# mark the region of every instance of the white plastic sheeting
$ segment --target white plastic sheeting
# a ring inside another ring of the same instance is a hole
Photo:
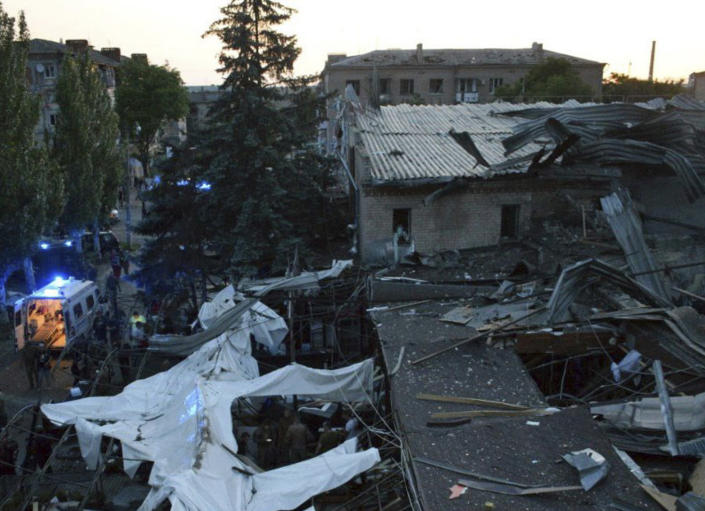
[[[331,278],[337,278],[345,270],[353,266],[353,260],[333,260],[331,268],[315,272],[303,272],[298,275],[290,277],[283,277],[254,281],[244,281],[240,283],[240,288],[253,295],[259,297],[263,296],[274,290],[317,290],[319,287],[319,281]]]
[[[205,343],[221,335],[231,338],[235,344],[248,342],[251,334],[256,342],[267,347],[271,353],[276,354],[288,330],[286,323],[276,312],[260,302],[252,299],[246,299],[240,294],[235,292],[233,286],[227,286],[214,297],[212,301],[204,303],[199,312],[199,321],[204,330],[190,336],[172,335],[154,335],[150,340],[150,350],[159,351],[186,356],[192,353]]]
[[[233,434],[230,411],[232,400],[247,396],[296,395],[343,401],[367,400],[372,388],[373,364],[371,360],[336,370],[317,370],[294,364],[257,378],[257,363],[251,356],[249,339],[224,335],[207,344],[170,370],[131,384],[119,395],[110,397],[94,397],[57,404],[42,405],[42,411],[54,424],[75,424],[82,453],[89,468],[95,468],[99,457],[100,439],[104,435],[119,439],[122,444],[125,471],[132,476],[142,460],[155,462],[149,480],[152,490],[139,509],[149,511],[168,497],[174,510],[271,511],[296,508],[314,495],[341,485],[380,461],[377,449],[355,452],[356,444],[347,442],[337,449],[298,464],[257,474],[236,456],[237,444]]]

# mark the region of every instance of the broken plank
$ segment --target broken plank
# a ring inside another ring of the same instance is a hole
[[[555,411],[543,408],[528,408],[530,409],[516,410],[471,410],[451,412],[439,412],[431,414],[431,419],[445,419],[464,418],[487,417],[509,417],[534,416],[550,415]]]
[[[435,395],[436,394],[419,393],[415,398],[422,400],[474,405],[517,410],[526,410],[530,407],[497,401],[480,399],[467,397]]]

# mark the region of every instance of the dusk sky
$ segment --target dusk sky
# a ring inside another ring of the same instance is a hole
[[[705,39],[702,35],[702,20],[705,13],[705,3],[677,0],[668,2],[597,0],[587,3],[548,0],[488,2],[445,0],[426,1],[362,0],[347,2],[336,0],[282,0],[299,11],[281,31],[297,35],[302,52],[295,71],[300,74],[318,73],[322,68],[328,53],[358,54],[376,49],[413,48],[420,42],[427,48],[526,48],[534,41],[543,43],[546,49],[607,63],[605,77],[612,72],[628,73],[643,78],[647,77],[651,40],[657,40],[655,78],[687,78],[691,72],[705,70]],[[12,15],[25,10],[32,37],[55,40],[86,39],[95,47],[119,46],[125,54],[148,53],[151,62],[161,64],[166,62],[179,69],[186,85],[220,84],[220,75],[215,71],[220,44],[215,37],[202,38],[210,23],[219,17],[219,7],[226,3],[220,0],[3,0],[4,9]]]

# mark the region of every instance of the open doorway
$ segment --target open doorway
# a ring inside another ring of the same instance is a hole
[[[501,229],[500,236],[503,238],[517,238],[519,233],[519,218],[520,206],[516,204],[510,205],[501,205]]]

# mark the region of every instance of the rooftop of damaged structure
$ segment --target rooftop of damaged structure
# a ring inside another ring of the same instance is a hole
[[[582,230],[579,214],[534,226],[528,238],[490,248],[406,256],[396,267],[379,270],[368,282],[369,313],[375,326],[390,379],[390,398],[421,509],[476,509],[490,502],[498,509],[660,509],[658,502],[668,502],[674,511],[677,500],[698,499],[695,489],[704,500],[701,457],[705,454],[705,416],[700,408],[705,390],[705,298],[701,297],[705,275],[705,246],[700,235],[653,236],[644,231],[628,192],[623,189],[603,198],[595,223]],[[578,471],[564,457],[591,448],[592,461]]]

